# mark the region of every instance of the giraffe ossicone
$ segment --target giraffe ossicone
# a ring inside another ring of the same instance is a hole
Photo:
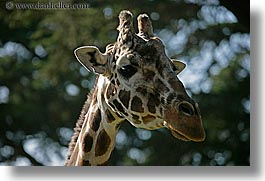
[[[190,141],[200,142],[205,139],[205,134],[198,105],[196,102],[189,97],[182,83],[177,76],[186,66],[183,62],[173,59],[168,58],[165,52],[165,48],[161,40],[153,35],[153,31],[152,24],[147,14],[142,14],[138,16],[138,32],[136,35],[133,25],[133,16],[129,11],[123,10],[119,16],[119,25],[117,29],[119,33],[116,43],[106,46],[106,53],[101,53],[97,47],[91,46],[78,47],[74,52],[76,57],[81,64],[90,71],[94,71],[98,76],[93,90],[84,106],[76,126],[74,135],[69,146],[69,152],[66,165],[70,166],[87,165],[101,165],[107,163],[115,144],[115,138],[120,124],[127,119],[134,127],[152,130],[164,127],[169,129],[174,137],[184,141]]]

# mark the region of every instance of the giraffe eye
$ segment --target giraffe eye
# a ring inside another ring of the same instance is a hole
[[[136,69],[134,66],[130,65],[126,65],[121,67],[118,69],[118,71],[123,77],[128,78],[132,77],[137,71],[137,67]]]

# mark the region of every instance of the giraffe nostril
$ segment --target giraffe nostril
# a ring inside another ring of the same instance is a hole
[[[180,103],[178,106],[179,111],[190,116],[194,115],[194,110],[191,104],[190,104],[186,102],[182,102],[184,103]]]

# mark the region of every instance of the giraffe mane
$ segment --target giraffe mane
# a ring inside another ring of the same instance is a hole
[[[68,161],[69,161],[75,147],[79,136],[83,125],[84,124],[85,116],[87,113],[92,99],[96,89],[96,85],[98,80],[98,76],[97,75],[96,80],[94,86],[94,88],[87,94],[87,98],[85,102],[81,111],[81,113],[77,121],[74,129],[74,133],[69,144],[69,149],[66,162],[65,163],[66,165]]]

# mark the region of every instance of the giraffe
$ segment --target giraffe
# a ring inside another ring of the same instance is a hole
[[[119,25],[117,29],[119,33],[116,43],[106,46],[106,53],[101,53],[97,47],[91,46],[85,46],[77,48],[74,53],[78,61],[87,69],[96,73],[97,77],[94,88],[88,97],[81,112],[79,119],[76,124],[75,132],[69,145],[69,151],[65,166],[105,165],[108,161],[115,144],[115,138],[121,123],[126,120],[137,128],[141,128],[149,130],[153,130],[164,127],[168,128],[174,137],[184,141],[202,142],[205,138],[205,134],[198,105],[196,102],[189,97],[182,83],[177,76],[185,67],[185,64],[180,61],[168,58],[165,52],[165,48],[161,40],[153,35],[153,31],[152,24],[147,14],[140,14],[137,19],[139,32],[136,34],[133,25],[133,16],[131,12],[124,10],[119,13]]]

